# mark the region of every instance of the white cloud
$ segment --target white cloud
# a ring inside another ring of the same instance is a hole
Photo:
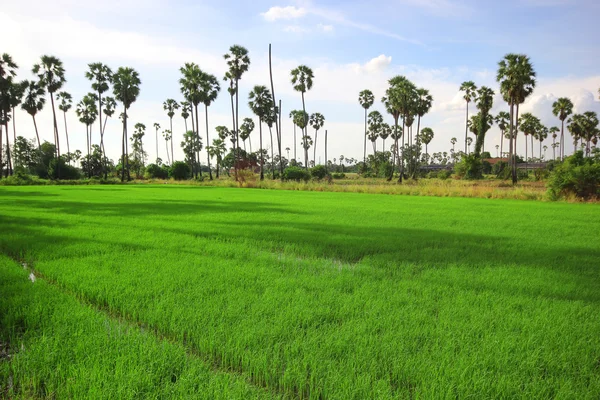
[[[322,23],[318,24],[318,28],[324,32],[332,32],[334,29],[335,28],[331,25],[321,24]]]
[[[365,64],[364,69],[369,72],[378,71],[382,70],[389,66],[392,60],[392,56],[386,56],[382,54],[372,59],[368,62]]]
[[[307,13],[306,9],[302,8],[298,8],[294,6],[285,6],[287,7],[273,6],[268,11],[261,13],[264,19],[271,22],[279,20],[286,20],[295,19],[303,17]]]

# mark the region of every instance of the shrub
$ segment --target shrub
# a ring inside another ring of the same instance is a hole
[[[310,169],[310,175],[314,178],[318,180],[321,180],[325,178],[328,174],[327,169],[322,165],[318,165]]]
[[[549,176],[550,172],[548,169],[544,168],[534,169],[534,176],[536,181],[539,181],[547,179]]]
[[[474,154],[470,154],[463,157],[455,166],[455,173],[461,178],[472,180],[475,179],[481,179],[483,176],[483,166],[480,157]]]
[[[302,180],[307,182],[310,178],[310,173],[304,169],[299,167],[287,167],[284,171],[284,180],[293,180],[298,182]]]
[[[439,172],[437,171],[432,171],[428,172],[426,177],[430,179],[434,179],[438,178]]]
[[[600,196],[600,158],[595,157],[585,158],[582,151],[578,151],[574,155],[567,157],[563,163],[556,166],[550,174],[548,185],[548,190],[551,197],[555,199],[565,196],[573,195],[579,198],[590,198]]]
[[[151,179],[167,179],[169,175],[169,171],[167,167],[163,166],[160,166],[156,164],[150,164],[146,167],[145,176],[146,178]]]
[[[169,172],[169,176],[177,180],[181,180],[188,179],[190,175],[191,169],[190,171],[190,167],[187,163],[180,161],[176,161],[171,165]]]
[[[72,180],[80,179],[80,174],[78,169],[70,165],[68,165],[62,157],[58,158],[55,158],[51,160],[49,165],[48,174],[51,179],[55,179]]]
[[[243,187],[255,187],[255,183],[258,179],[258,175],[253,172],[252,169],[240,169],[237,176],[239,185]]]
[[[492,166],[489,161],[485,160],[483,160],[482,163],[482,170],[483,174],[491,174],[492,172]]]
[[[346,177],[345,173],[341,172],[343,173],[333,173],[332,176],[333,179],[344,179]]]
[[[452,171],[450,170],[443,170],[438,172],[437,177],[442,180],[446,180],[452,176]]]

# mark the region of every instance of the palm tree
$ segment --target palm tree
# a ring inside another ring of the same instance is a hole
[[[373,104],[375,99],[373,94],[370,90],[366,89],[359,93],[359,104],[363,107],[364,111],[364,146],[363,163],[366,163],[366,152],[367,130],[367,113],[370,108]]]
[[[376,141],[379,136],[383,122],[383,117],[379,111],[375,110],[368,114],[368,138],[372,143],[374,155],[376,154]]]
[[[226,146],[224,140],[219,138],[220,139],[213,139],[213,145],[207,147],[210,147],[210,152],[212,156],[216,157],[216,178],[219,178],[220,167],[221,161],[223,157],[226,152]]]
[[[68,134],[66,114],[72,107],[72,96],[67,92],[63,91],[58,93],[56,98],[59,103],[58,107],[60,111],[63,111],[65,129],[67,146],[67,152],[70,153],[69,139]]]
[[[493,121],[493,117],[488,114],[493,105],[493,101],[494,91],[488,87],[482,86],[477,93],[476,105],[480,112],[479,115],[479,124],[477,140],[475,148],[475,152],[478,158],[484,149],[485,134]]]
[[[127,67],[119,67],[119,68],[112,78],[114,97],[123,104],[124,113],[123,126],[122,155],[122,173],[121,180],[125,181],[125,169],[127,169],[127,179],[130,179],[128,160],[127,143],[127,112],[131,105],[136,101],[140,91],[140,86],[141,82],[139,78],[139,74],[134,69]]]
[[[91,143],[91,126],[95,121],[98,114],[98,110],[96,104],[96,97],[95,93],[89,93],[83,97],[83,98],[77,105],[76,109],[76,113],[78,117],[80,122],[86,125],[87,158],[88,174],[88,178],[91,178],[91,161],[90,157]]]
[[[564,122],[573,112],[573,108],[574,106],[571,100],[565,97],[564,97],[558,99],[553,103],[553,107],[552,111],[554,115],[560,119],[561,123],[561,135],[560,137],[559,158],[564,161]]]
[[[99,62],[88,64],[89,69],[85,74],[86,78],[92,82],[92,89],[97,92],[99,116],[101,144],[104,159],[106,159],[105,147],[103,138],[105,125],[102,120],[102,105],[104,104],[102,94],[109,90],[109,83],[111,80],[113,75],[112,70],[106,65]],[[107,173],[107,167],[103,162],[104,173],[106,179]]]
[[[249,94],[249,100],[248,104],[253,113],[259,118],[259,151],[261,159],[260,160],[260,179],[264,181],[264,157],[262,139],[262,123],[267,117],[269,111],[272,107],[271,93],[267,87],[263,85],[256,85]]]
[[[302,111],[306,116],[305,98],[304,96],[306,92],[312,88],[314,75],[312,69],[305,65],[301,65],[291,71],[291,82],[293,85],[294,90],[301,93],[303,107]],[[306,129],[307,125],[308,124],[304,124],[304,130],[303,136],[308,136]],[[303,139],[303,146],[307,152],[306,146],[309,142]],[[310,140],[310,141],[312,145],[312,140]]]
[[[418,101],[416,108],[416,112],[418,117],[417,124],[417,132],[420,132],[420,120],[424,115],[428,113],[432,106],[433,98],[430,94],[429,91],[423,88],[419,88],[421,89],[417,89]],[[412,141],[411,144],[412,146]]]
[[[173,133],[172,120],[175,114],[175,111],[179,109],[179,105],[177,101],[169,98],[170,99],[165,100],[163,104],[163,110],[168,112],[167,113],[167,114],[170,120],[170,127],[169,131]],[[171,139],[171,160],[175,161],[174,160],[173,141]],[[168,148],[167,151],[168,153]]]
[[[160,128],[160,124],[155,122],[153,125],[155,129],[156,148],[156,162],[158,165],[159,155],[159,145],[158,136],[158,132],[161,127]]]
[[[584,117],[580,114],[573,114],[567,121],[567,128],[571,134],[573,139],[574,149],[574,153],[577,152],[579,140],[583,137],[583,132],[581,126],[581,119]]]
[[[312,114],[309,119],[309,123],[312,128],[315,129],[315,135],[313,153],[313,161],[316,166],[316,149],[318,133],[318,130],[322,128],[324,124],[325,120],[324,116],[320,113],[317,112]]]
[[[383,152],[386,152],[385,141],[392,133],[392,129],[389,124],[385,123],[382,123],[381,126],[380,130],[379,135],[383,142]]]
[[[40,63],[34,65],[32,72],[38,76],[40,85],[48,91],[50,98],[52,107],[55,143],[56,147],[56,156],[60,158],[60,145],[54,101],[54,93],[60,90],[66,81],[65,76],[65,71],[61,60],[54,56],[42,55]],[[58,174],[60,177],[60,172]]]
[[[111,118],[114,114],[116,110],[117,104],[115,98],[109,96],[105,96],[102,101],[104,116],[104,121],[102,127],[101,146],[104,159],[103,162],[104,174],[104,178],[107,179],[108,169],[107,164],[108,160],[106,156],[105,146],[103,138],[105,131],[108,118]]]
[[[16,75],[17,65],[9,54],[3,53],[0,59],[0,178],[1,176],[3,162],[2,161],[2,125],[6,125],[6,134],[7,142],[6,147],[9,154],[10,150],[10,146],[8,142],[8,130],[7,123],[9,118],[8,113],[10,112],[11,104],[11,92],[14,84],[13,80]],[[10,164],[10,155],[7,153],[9,166]],[[10,166],[6,171],[10,170]]]
[[[525,139],[525,152],[526,172],[528,169],[528,158],[527,156],[528,152],[528,148],[527,137],[530,135],[535,135],[536,131],[541,123],[539,119],[530,113],[524,113],[519,119],[519,127],[520,131],[524,133]]]
[[[591,149],[590,145],[594,138],[598,136],[598,127],[599,121],[596,112],[588,111],[584,112],[578,123],[581,129],[581,136],[586,142],[586,147],[585,154],[589,158]]]
[[[246,117],[243,121],[242,125],[240,129],[240,138],[242,139],[244,147],[244,151],[246,151],[246,140],[248,140],[252,132],[255,127],[255,125],[254,121],[250,118]],[[250,152],[252,152],[251,147],[251,141],[250,144]]]
[[[506,128],[508,127],[509,121],[510,116],[508,112],[504,111],[500,111],[496,117],[495,116],[495,121],[499,128],[501,132],[500,145],[500,157],[502,157],[503,151],[503,143],[505,135]]]
[[[163,131],[162,135],[165,141],[166,150],[167,154],[167,161],[169,165],[172,165],[171,159],[169,155],[169,148],[168,144],[170,140],[172,143],[172,132],[169,130],[163,130]]]
[[[272,102],[267,105],[266,113],[264,117],[264,121],[267,125],[269,129],[270,136],[271,150],[271,167],[272,179],[275,179],[275,175],[274,173],[275,169],[274,148],[272,130],[273,125],[277,122],[277,119],[279,111],[278,108],[273,109],[273,104]]]
[[[210,143],[209,140],[209,129],[208,112],[208,108],[216,99],[220,90],[220,85],[216,76],[209,74],[204,73],[200,82],[200,96],[205,108],[206,139],[206,144]],[[213,179],[211,167],[210,162],[210,156],[207,149],[207,163],[209,171],[209,179],[212,180]]]
[[[41,145],[39,134],[35,117],[37,113],[42,111],[46,100],[44,96],[46,91],[37,83],[33,81],[24,81],[23,84],[25,90],[25,94],[23,102],[21,105],[22,109],[32,116],[38,144],[38,149],[42,148]]]
[[[516,153],[516,141],[518,129],[518,121],[519,107],[534,90],[536,82],[535,78],[536,74],[528,56],[521,54],[516,54],[512,53],[507,55],[498,64],[497,80],[500,84],[500,90],[504,99],[508,103],[510,108],[509,117],[509,130],[511,134],[511,139],[509,149],[510,157],[510,161],[512,165],[512,179],[514,185],[517,181],[516,161],[514,156]]]
[[[455,144],[457,143],[457,139],[458,138],[455,137],[451,138],[452,150],[454,154],[455,148]]]
[[[557,133],[561,131],[558,127],[554,126],[549,129],[549,133],[551,134],[553,141],[552,147],[553,151],[553,160],[556,160],[556,156],[555,152],[556,146],[555,146],[557,135],[558,137]]]
[[[194,108],[192,112],[192,131],[195,132],[197,142],[200,142],[199,129],[198,106],[203,100],[202,85],[205,74],[195,63],[185,63],[184,67],[180,67],[180,71],[183,76],[179,81],[181,91],[185,98]],[[199,175],[202,176],[200,165],[199,153],[192,153],[193,160],[191,160],[193,166],[197,166],[195,161],[197,158],[198,164]],[[201,147],[198,143],[192,146],[187,144],[187,148],[199,152]],[[197,172],[193,170],[192,173],[197,176]]]
[[[187,132],[188,131],[187,126],[187,118],[189,118],[191,110],[191,106],[189,102],[187,101],[183,101],[180,103],[181,107],[181,116],[184,120],[185,131]]]
[[[248,71],[250,63],[250,59],[248,55],[248,50],[240,45],[234,45],[230,47],[229,52],[223,56],[226,61],[229,69],[224,79],[234,83],[233,89],[235,92],[235,118],[234,129],[236,136],[236,148],[239,148],[239,142],[238,138],[239,132],[239,81],[242,77],[244,73]],[[235,168],[236,174],[236,181],[237,179],[237,167]]]
[[[426,156],[428,156],[428,149],[427,147],[429,143],[430,143],[434,136],[434,133],[432,129],[428,127],[426,127],[421,130],[420,134],[422,142],[425,144],[426,148]]]
[[[291,118],[293,123],[293,129],[294,127],[293,133],[294,153],[294,160],[297,160],[296,145],[296,126],[297,126],[295,122],[296,118],[296,114],[299,112],[296,110],[292,110],[291,112],[290,110],[289,118]]]
[[[306,128],[308,124],[309,118],[308,114],[303,111],[299,110],[294,117],[295,124],[300,128],[302,132],[305,132],[305,128]],[[305,157],[304,158],[305,160],[304,165],[305,169],[308,169],[308,150],[312,144],[312,138],[305,134],[302,137],[302,146],[304,150]]]
[[[467,105],[466,109],[466,113],[465,144],[465,153],[467,153],[467,141],[468,131],[469,115],[468,111],[469,103],[474,100],[476,95],[477,87],[474,82],[470,81],[466,81],[461,84],[459,91],[463,92],[465,93],[463,97]]]

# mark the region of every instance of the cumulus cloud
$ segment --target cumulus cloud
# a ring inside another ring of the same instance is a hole
[[[270,22],[281,20],[286,20],[295,19],[303,17],[307,13],[306,9],[302,8],[298,8],[294,6],[285,6],[287,7],[274,6],[267,11],[260,14],[264,19]]]

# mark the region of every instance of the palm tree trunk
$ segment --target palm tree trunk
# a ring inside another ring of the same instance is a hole
[[[170,160],[169,152],[168,139],[165,139],[166,154],[167,154],[169,165],[173,166],[172,165],[172,164]]]
[[[282,148],[282,135],[281,130],[282,132],[281,121],[281,100],[279,100],[279,118],[275,121],[278,146],[278,151],[280,159],[279,158],[280,164],[280,177],[283,182],[283,171]],[[276,108],[276,100],[275,96],[273,78],[271,58],[271,44],[269,44],[269,68],[271,87],[271,91],[273,102],[273,107]]]
[[[187,123],[187,118],[184,118],[184,120],[185,132],[189,131],[188,130]]]
[[[90,128],[89,124],[86,124],[86,133],[87,161],[87,166],[88,178],[92,177],[91,176],[90,165],[91,165],[90,158],[90,143],[89,145],[90,139],[89,141],[90,136],[89,132]]]
[[[232,120],[232,124],[233,128],[232,135],[234,135],[232,143],[234,158],[234,173],[236,182],[238,181],[237,172],[237,152],[236,147],[235,136],[237,135],[236,130],[235,116],[234,103],[234,96],[235,95],[231,94],[231,100]]]
[[[155,128],[155,133],[156,151],[156,163],[158,163],[159,155],[159,147],[158,134],[158,130],[159,129]]]
[[[304,147],[305,149],[305,169],[308,170],[308,150],[305,145]],[[303,119],[306,115],[305,106],[304,92],[301,92],[303,109]],[[304,136],[307,136],[307,121],[303,121],[306,122],[306,123],[303,130]]]
[[[271,167],[272,177],[273,181],[275,179],[274,170],[274,159],[273,140],[272,129],[270,125],[269,127],[270,138],[271,146]]]
[[[172,117],[170,117],[170,123],[171,141],[171,156],[172,164],[174,161],[174,156],[173,139],[173,134],[174,136],[172,125]],[[168,150],[167,151],[168,153]]]
[[[326,172],[328,172],[328,166],[327,149],[327,130],[325,130],[325,164]]]
[[[262,134],[262,121],[260,117],[259,118],[259,142],[260,162],[260,181],[264,180],[264,173],[263,169],[264,161],[263,153]]]
[[[122,136],[122,160],[121,165],[122,169],[121,176],[121,182],[124,182],[125,178],[125,117],[123,117]]]
[[[294,133],[293,131],[294,139],[294,160],[298,161],[297,160],[296,143],[296,125],[295,123],[293,124],[294,128]]]
[[[53,115],[53,119],[54,131],[56,150],[56,155],[58,159],[60,156],[60,144],[59,140],[57,122],[54,101],[53,96],[53,92],[51,92],[50,95]],[[59,180],[60,176],[60,162],[57,162],[57,177]]]
[[[0,124],[0,178],[2,178],[3,174],[3,164],[2,159],[3,153],[2,148],[3,150],[3,145],[2,140],[3,142],[2,133],[3,126],[4,125]],[[0,109],[0,117],[2,117],[2,112]]]
[[[402,183],[403,176],[404,170],[403,154],[404,150],[404,140],[405,122],[405,118],[403,117],[402,133],[401,137],[402,141],[402,147],[400,150],[398,149],[395,150],[398,152],[399,172],[399,176],[398,183]]]
[[[526,167],[526,173],[528,173],[528,150],[527,137],[525,137],[526,153],[525,161]]]
[[[70,153],[69,139],[68,134],[67,123],[66,116],[66,112],[63,112],[65,129],[66,138],[67,146],[67,152]],[[71,163],[71,161],[69,157],[69,166]]]
[[[8,121],[5,120],[5,131],[6,143],[7,161],[7,165],[6,176],[12,175],[12,163],[10,149],[9,135],[8,128]]]
[[[236,99],[235,114],[236,112],[235,121],[235,125],[236,145],[236,151],[238,154],[238,159],[239,157],[239,104],[239,81],[236,77],[236,86],[235,91]],[[236,175],[237,173],[237,167],[236,169]],[[236,181],[237,179],[237,174],[236,176]]]
[[[15,107],[12,107],[12,113],[13,131],[13,141],[16,145],[16,122]]]
[[[127,168],[127,181],[130,181],[131,179],[129,163],[128,150],[128,130],[127,121],[128,117],[127,110],[126,108],[124,117],[125,125],[125,160]]]
[[[501,134],[500,147],[500,158],[502,158],[503,150],[504,131],[505,130],[501,130]]]
[[[514,138],[510,138],[514,140],[513,151],[513,159],[514,157],[513,166],[513,184],[516,184],[518,179],[517,170],[517,164],[516,160],[517,146],[518,126],[519,104],[516,104],[515,124],[513,125],[515,126],[514,133]]]
[[[317,146],[318,130],[316,130],[315,133],[315,140],[313,146],[313,163],[316,167],[316,150]]]
[[[466,115],[466,119],[465,136],[465,153],[467,153],[467,146],[468,128],[468,109],[469,103],[467,100]]]
[[[367,110],[365,107],[364,118],[364,143],[363,162],[363,167],[366,171],[366,157],[367,137]]]
[[[213,179],[211,167],[210,162],[210,155],[209,150],[208,152],[210,142],[209,141],[209,129],[208,112],[208,108],[206,104],[205,105],[205,111],[206,131],[206,136],[207,140],[206,144],[207,156],[207,163],[209,171],[209,178],[212,182]]]
[[[103,127],[102,120],[102,109],[101,102],[102,96],[101,98],[101,93],[99,90],[98,103],[99,116],[100,132],[101,142],[100,142],[103,154],[102,166],[104,171],[103,170],[105,177],[106,180],[107,174],[107,170],[106,172],[107,167],[105,164],[106,155],[104,149],[104,145],[103,138],[105,125],[105,123]],[[65,131],[67,131],[66,115],[66,111],[65,114]],[[68,134],[67,132],[67,145],[69,148]]]
[[[37,125],[35,118],[35,115],[32,115],[32,117],[36,134],[37,139],[38,143],[38,149],[41,149],[41,143],[38,130]]]
[[[390,175],[387,179],[387,181],[391,181],[393,178],[394,171],[396,162],[396,155],[398,143],[397,135],[398,127],[398,118],[394,118],[394,149],[392,153],[392,166]],[[366,134],[365,136],[365,141],[366,139]]]
[[[195,131],[194,139],[196,142],[196,147],[199,148],[199,140],[200,136],[199,135],[199,123],[198,110],[198,106],[199,105],[195,104]],[[202,177],[202,172],[199,151],[193,150],[194,156],[197,161],[197,169],[199,173],[199,176]]]

